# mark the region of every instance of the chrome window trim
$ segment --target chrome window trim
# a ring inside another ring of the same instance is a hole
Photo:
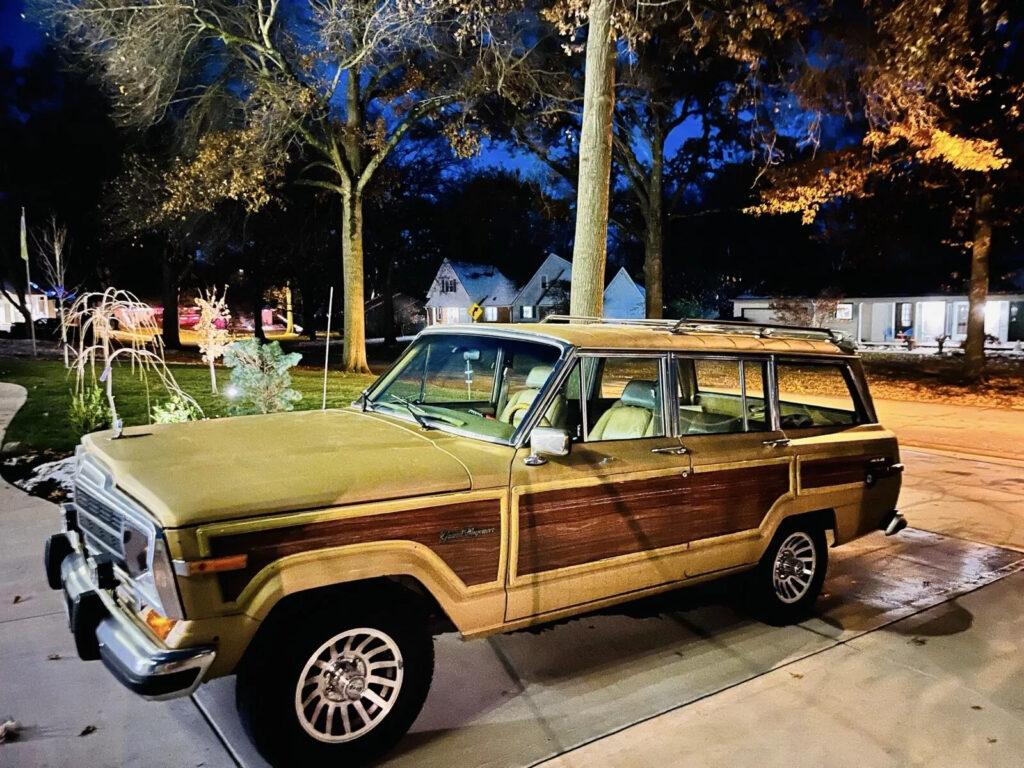
[[[727,362],[735,362],[739,363],[741,398],[741,403],[743,414],[743,431],[726,434],[762,434],[779,431],[778,402],[774,380],[774,354],[761,352],[741,353],[732,353],[718,352],[706,353],[687,351],[671,353],[671,361],[676,364],[670,366],[674,376],[678,376],[678,359],[713,360]],[[747,361],[764,364],[763,375],[763,387],[765,400],[770,416],[768,425],[771,429],[750,431],[746,403],[745,365]],[[683,435],[678,432],[678,402],[672,404],[676,425],[676,435],[681,438],[701,436],[705,433]],[[671,398],[678,398],[678,383],[673,386]]]
[[[503,329],[491,329],[484,327],[455,324],[428,328],[421,331],[391,365],[365,391],[370,401],[383,383],[389,383],[390,375],[405,358],[414,345],[423,337],[441,335],[458,335],[487,337],[546,344],[560,350],[559,358],[554,362],[554,370],[524,419],[508,439],[484,435],[440,422],[430,423],[432,427],[443,433],[516,448],[522,447],[534,421],[539,421],[544,409],[537,410],[537,404],[546,399],[552,381],[560,371],[568,353],[574,349],[572,344],[541,334]],[[376,414],[417,425],[416,419],[397,412],[380,413]],[[348,407],[361,410],[360,402],[362,395]],[[529,421],[530,428],[523,430]]]

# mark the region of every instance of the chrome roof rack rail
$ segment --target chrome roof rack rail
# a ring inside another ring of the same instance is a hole
[[[751,335],[761,338],[796,339],[829,341],[844,351],[853,352],[856,346],[851,339],[841,332],[826,328],[753,322],[742,320],[725,320],[686,318],[678,320],[664,319],[627,319],[553,314],[541,319],[541,324],[572,323],[661,328],[675,334],[700,333],[731,333]]]
[[[676,322],[672,329],[672,333],[745,333],[763,338],[773,338],[819,340],[831,342],[845,351],[853,351],[855,345],[844,333],[827,328],[753,322],[742,320],[717,320],[685,318]]]
[[[545,317],[539,322],[543,323],[560,323],[564,324],[573,323],[653,327],[659,327],[671,330],[677,321],[669,319],[649,319],[641,318],[637,319],[621,318],[602,318],[590,316],[581,316],[554,314]]]

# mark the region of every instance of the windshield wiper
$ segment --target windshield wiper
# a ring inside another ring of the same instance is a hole
[[[403,397],[395,394],[389,394],[389,397],[394,401],[404,406],[413,417],[419,426],[426,430],[431,430],[436,428],[429,424],[422,415],[415,410],[414,403]]]

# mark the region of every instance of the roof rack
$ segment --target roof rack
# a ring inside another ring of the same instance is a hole
[[[637,326],[663,328],[674,334],[701,333],[736,333],[752,335],[763,338],[772,338],[818,340],[829,341],[845,351],[854,352],[855,346],[851,339],[841,332],[826,328],[779,324],[759,323],[742,320],[718,320],[694,318],[685,318],[677,320],[665,319],[625,319],[564,315],[549,315],[540,322],[545,323],[565,323],[578,322],[608,325]]]
[[[616,318],[603,318],[590,316],[553,314],[545,317],[539,322],[544,323],[561,323],[565,324],[577,322],[595,324],[636,326],[661,327],[671,330],[678,321],[670,319],[638,319]]]

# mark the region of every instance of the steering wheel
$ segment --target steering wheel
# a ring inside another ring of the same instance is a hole
[[[528,410],[532,405],[532,403],[517,403],[510,408],[507,418],[508,425],[514,425],[515,418],[515,414],[519,412]]]
[[[534,404],[530,403],[518,403],[512,407],[509,413],[507,421],[510,426],[515,426],[515,414],[521,411],[527,410]],[[545,414],[541,419],[541,420],[538,426],[550,427],[551,423]]]

